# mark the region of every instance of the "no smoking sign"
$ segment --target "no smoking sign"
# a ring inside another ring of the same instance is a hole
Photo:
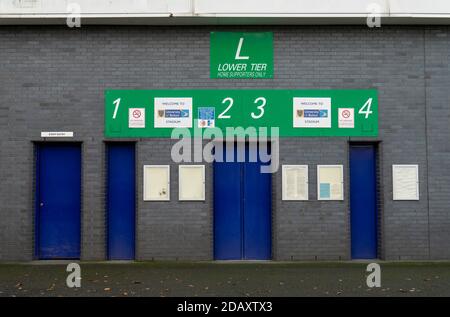
[[[140,118],[142,113],[141,112],[139,109],[137,109],[133,111],[133,118],[138,119]]]
[[[348,109],[344,109],[346,110],[342,111],[342,117],[346,119],[350,117],[351,115],[350,111]]]
[[[341,128],[354,128],[354,108],[339,108],[338,111],[338,127]]]
[[[128,125],[129,128],[145,128],[145,108],[129,108]]]

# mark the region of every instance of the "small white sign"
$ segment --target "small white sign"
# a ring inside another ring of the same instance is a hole
[[[308,165],[282,165],[282,200],[308,200]]]
[[[393,200],[419,200],[419,184],[418,165],[393,165]]]
[[[154,98],[154,128],[192,128],[192,98],[175,98]]]
[[[354,128],[354,109],[352,108],[339,108],[338,111],[338,127],[341,128]]]
[[[45,138],[48,137],[72,137],[74,136],[74,132],[41,132],[41,137]]]
[[[145,128],[145,108],[129,108],[128,127],[131,128]]]
[[[306,98],[295,97],[293,100],[293,128],[331,128],[331,98]]]

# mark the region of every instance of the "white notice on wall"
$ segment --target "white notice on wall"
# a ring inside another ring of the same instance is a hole
[[[283,165],[282,170],[282,174],[283,186],[282,188],[283,200],[308,200],[308,165]]]
[[[179,200],[205,200],[205,165],[179,165]]]
[[[144,170],[143,181],[144,185],[143,196],[144,201],[153,200],[170,200],[170,167],[167,165],[144,165]]]
[[[419,192],[418,169],[418,165],[393,165],[393,200],[419,200]]]
[[[293,100],[293,128],[331,128],[331,98],[306,98],[295,97]]]
[[[154,98],[154,128],[192,128],[192,98]]]
[[[318,200],[344,200],[343,191],[343,165],[317,165],[318,181]]]
[[[145,128],[145,108],[129,108],[128,127],[131,128]]]

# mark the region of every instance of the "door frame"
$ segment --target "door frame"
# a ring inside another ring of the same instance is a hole
[[[38,164],[39,160],[39,149],[41,145],[56,144],[75,144],[79,145],[80,151],[80,226],[79,230],[80,234],[80,260],[82,256],[83,246],[83,226],[84,204],[84,197],[83,193],[84,185],[84,167],[83,163],[84,151],[84,145],[82,141],[76,140],[40,140],[36,141],[32,141],[33,156],[32,169],[32,180],[31,184],[32,200],[32,206],[33,214],[32,219],[33,223],[32,250],[33,248],[32,258],[35,260],[41,260],[39,251],[40,223],[40,210],[39,206],[40,188],[38,182],[40,169]]]

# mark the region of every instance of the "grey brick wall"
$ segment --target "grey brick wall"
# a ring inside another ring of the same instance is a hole
[[[25,27],[0,27],[0,201],[0,260],[31,260],[33,256],[33,141],[40,141],[40,131],[75,131],[75,140],[83,142],[83,170],[82,259],[105,259],[104,162],[103,111],[105,89],[260,88],[311,89],[378,89],[379,97],[381,156],[380,168],[382,189],[381,255],[387,259],[450,259],[450,184],[449,35],[448,27],[383,26],[379,29],[351,26],[202,27],[143,27],[85,26],[78,30],[52,26],[29,26]],[[273,253],[276,260],[346,259],[350,257],[348,162],[348,142],[359,138],[287,138],[280,141],[280,164],[309,164],[310,202],[289,202],[281,200],[281,171],[273,176]],[[213,213],[212,168],[207,164],[207,193],[205,202],[178,202],[177,165],[169,162],[171,140],[155,139],[138,139],[137,144],[138,207],[137,212],[137,259],[213,259],[212,226]],[[274,31],[275,78],[270,80],[209,80],[209,32],[214,30]],[[142,202],[142,168],[143,164],[171,164],[171,202]],[[343,164],[345,176],[345,201],[316,201],[316,164]],[[392,164],[419,163],[420,179],[420,202],[392,201]]]
[[[276,175],[275,220],[274,232],[275,236],[275,258],[281,260],[337,260],[350,258],[349,229],[349,205],[347,143],[347,138],[287,138],[280,140],[280,164],[295,164],[308,165],[309,195],[309,201],[282,201],[281,184],[281,171]],[[344,164],[344,201],[317,201],[317,168],[318,164]]]
[[[178,259],[203,260],[212,258],[212,214],[213,210],[212,171],[210,164],[206,164],[205,171],[206,189],[205,201],[198,202],[194,201],[178,201],[178,165],[171,161],[170,148],[176,141],[161,139],[152,140],[139,143],[138,173],[138,183],[139,193],[143,188],[143,165],[170,165],[170,202],[164,201],[148,201],[138,200],[138,217],[137,232],[138,238],[137,259]]]
[[[431,28],[426,30],[425,45],[426,78],[425,85],[426,89],[427,119],[428,185],[429,193],[429,231],[430,257],[434,259],[450,259],[450,254],[449,242],[450,238],[450,134],[450,97],[449,93],[450,73],[450,56],[449,52],[450,42],[448,28]]]

